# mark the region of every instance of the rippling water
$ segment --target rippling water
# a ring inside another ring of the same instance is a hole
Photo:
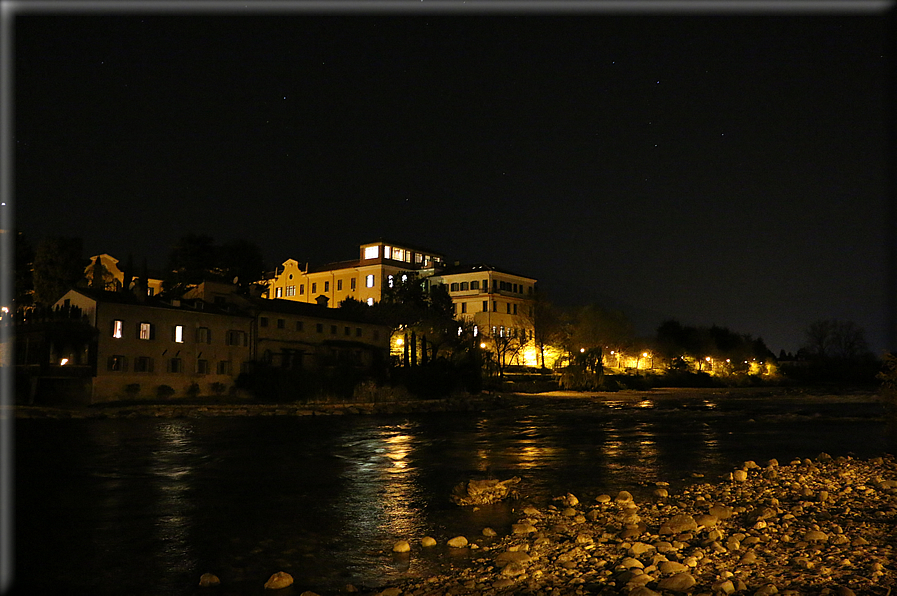
[[[669,482],[674,490],[701,475],[714,480],[745,459],[790,461],[792,457],[815,457],[819,452],[864,457],[895,451],[895,431],[884,422],[880,404],[818,398],[775,401],[695,391],[645,394],[636,398],[527,400],[518,407],[481,413],[326,417],[69,420],[19,420],[16,425],[16,586],[27,594],[158,595],[195,594],[199,576],[208,570],[222,578],[222,594],[263,594],[262,584],[274,571],[289,571],[300,590],[334,591],[348,584],[377,586],[408,574],[421,574],[464,563],[469,554],[441,547],[410,557],[390,553],[394,540],[432,535],[442,542],[455,535],[478,536],[485,525],[506,532],[515,517],[510,502],[474,511],[452,505],[447,498],[455,484],[472,477],[520,475],[523,500],[541,505],[570,490],[583,500],[624,489],[646,496],[657,481]]]

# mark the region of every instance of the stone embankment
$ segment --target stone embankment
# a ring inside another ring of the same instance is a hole
[[[434,412],[479,411],[506,407],[510,404],[505,396],[497,394],[472,397],[456,397],[447,399],[390,401],[367,403],[300,403],[278,404],[242,403],[228,404],[194,404],[160,403],[74,407],[15,406],[15,417],[23,419],[86,419],[109,418],[182,418],[270,416],[329,416],[371,414],[401,414]]]
[[[586,504],[570,493],[543,509],[526,506],[508,535],[491,537],[491,528],[483,536],[467,537],[473,564],[445,575],[411,579],[367,593],[388,596],[454,596],[481,594],[583,595],[589,594],[642,596],[665,595],[791,594],[882,595],[897,594],[897,464],[893,456],[865,461],[822,454],[814,460],[799,459],[782,466],[774,459],[762,466],[748,461],[719,484],[696,484],[674,495],[660,482],[649,502],[637,502],[629,492],[601,496]],[[418,537],[397,537],[407,541],[410,551],[397,556],[413,557],[425,548]]]

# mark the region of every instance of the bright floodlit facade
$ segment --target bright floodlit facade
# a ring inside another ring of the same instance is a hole
[[[473,325],[475,334],[488,346],[494,338],[504,341],[511,338],[515,344],[513,359],[515,364],[535,366],[537,362],[534,341],[533,308],[536,279],[483,264],[447,266],[446,257],[440,253],[404,244],[382,240],[360,245],[358,260],[333,263],[317,268],[304,267],[293,259],[285,261],[268,282],[267,298],[324,304],[336,308],[344,300],[351,297],[370,305],[381,300],[384,290],[409,273],[414,272],[431,288],[438,284],[445,284],[454,305],[455,318]]]

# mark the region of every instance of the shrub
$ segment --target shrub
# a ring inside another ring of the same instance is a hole
[[[156,392],[157,397],[162,399],[171,397],[175,394],[175,390],[169,385],[162,384],[157,387]]]
[[[141,387],[139,383],[132,383],[126,385],[124,390],[126,394],[130,397],[136,397],[140,392]]]
[[[188,397],[192,398],[196,398],[200,393],[200,386],[196,383],[192,383],[186,388],[185,392]]]
[[[214,382],[210,384],[210,392],[216,396],[220,396],[224,394],[226,387],[223,383],[219,382]]]

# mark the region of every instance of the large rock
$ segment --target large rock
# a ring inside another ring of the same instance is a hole
[[[662,525],[659,531],[660,535],[675,534],[679,534],[685,532],[696,530],[698,526],[695,520],[692,516],[684,514],[679,514],[674,516]]]
[[[668,591],[677,592],[685,592],[695,585],[696,581],[692,575],[688,573],[678,573],[678,574],[662,579],[658,584],[658,588]]]
[[[516,476],[507,480],[501,481],[496,479],[472,480],[458,484],[452,491],[451,500],[456,504],[461,506],[491,504],[516,495],[513,486],[522,480]]]
[[[288,587],[293,584],[293,579],[291,575],[285,572],[277,572],[272,574],[268,580],[264,585],[264,589],[274,590]]]

